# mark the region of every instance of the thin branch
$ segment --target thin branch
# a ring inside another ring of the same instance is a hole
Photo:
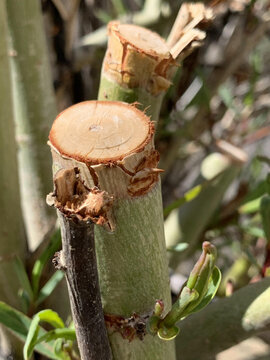
[[[53,261],[57,269],[64,270],[68,287],[69,296],[79,349],[82,360],[95,360],[99,359],[112,360],[101,300],[96,257],[94,235],[94,223],[90,220],[93,213],[97,219],[98,215],[96,209],[102,211],[104,203],[106,203],[106,196],[103,192],[96,190],[91,191],[84,186],[76,169],[69,170],[59,171],[54,178],[55,190],[53,194],[49,195],[47,199],[58,209],[58,215],[60,222],[62,238],[62,251],[57,253]]]
[[[64,270],[68,287],[69,295],[78,344],[82,360],[94,360],[101,359],[108,360],[112,359],[103,313],[100,295],[95,249],[94,234],[94,224],[89,222],[82,221],[76,222],[58,211],[58,216],[61,224],[62,242],[63,249],[60,253],[59,258],[65,260],[63,264],[59,261],[58,266]]]
[[[57,9],[61,17],[64,21],[67,21],[68,17],[69,19],[69,14],[65,6],[62,2],[62,0],[51,0]]]

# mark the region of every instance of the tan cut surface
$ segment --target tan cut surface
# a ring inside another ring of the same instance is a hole
[[[146,115],[131,105],[119,102],[101,101],[87,101],[72,106],[61,113],[56,119],[53,124],[49,137],[51,143],[61,154],[77,160],[91,164],[96,164],[119,160],[131,153],[140,152],[151,139],[153,134],[153,126]]]
[[[126,42],[143,52],[152,55],[156,55],[160,57],[169,57],[169,48],[165,42],[158,34],[151,31],[145,28],[139,26],[128,24],[118,24],[118,32],[121,38]]]

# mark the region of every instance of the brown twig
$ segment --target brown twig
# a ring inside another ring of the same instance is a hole
[[[112,359],[103,312],[100,293],[95,249],[94,232],[94,220],[101,220],[103,208],[108,206],[103,192],[87,189],[83,184],[76,169],[60,171],[54,178],[55,188],[54,193],[48,196],[48,202],[51,201],[58,210],[58,215],[60,222],[62,238],[62,251],[57,252],[53,261],[55,267],[65,272],[66,279],[68,287],[69,296],[79,349],[82,360],[95,360],[99,359],[110,360]]]
[[[57,9],[62,19],[65,21],[68,19],[69,15],[68,11],[67,10],[62,1],[63,0],[52,0],[53,3]]]
[[[94,360],[101,359],[108,360],[112,358],[104,320],[99,288],[95,249],[93,223],[82,221],[76,222],[58,211],[58,214],[61,226],[63,250],[60,252],[58,266],[65,271],[66,280],[67,282],[73,318],[75,325],[77,339],[81,357],[82,360]]]

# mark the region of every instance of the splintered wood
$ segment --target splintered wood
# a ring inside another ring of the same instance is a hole
[[[175,65],[165,41],[157,34],[147,29],[135,25],[125,24],[121,24],[118,22],[111,22],[108,26],[108,48],[104,59],[103,68],[103,73],[106,77],[119,83],[123,86],[127,86],[131,88],[141,87],[153,95],[157,95],[161,92],[167,90],[171,83],[167,77],[168,70]]]
[[[47,196],[47,204],[55,207],[61,211],[68,218],[86,221],[91,220],[94,224],[105,226],[110,230],[110,226],[108,227],[109,220],[108,219],[111,214],[111,209],[113,202],[113,197],[108,194],[104,191],[102,191],[95,187],[89,190],[82,182],[80,178],[78,168],[72,169],[62,169],[58,171],[54,178],[54,192]]]
[[[155,97],[168,89],[171,84],[171,80],[177,65],[177,60],[181,60],[185,57],[189,55],[194,48],[200,45],[205,36],[205,32],[197,28],[201,23],[205,23],[209,21],[213,18],[213,14],[212,10],[201,3],[184,3],[181,7],[167,42],[156,33],[139,26],[128,24],[121,24],[115,21],[109,23],[108,28],[108,48],[104,59],[103,68],[103,76],[124,86],[130,88],[140,88],[144,89]]]
[[[194,28],[202,22],[206,22],[213,19],[213,12],[211,8],[207,8],[204,4],[200,3],[184,3],[181,7],[178,14],[169,36],[167,40],[167,44],[170,49],[176,48],[174,49],[179,49],[179,52],[175,51],[175,57],[177,57],[183,49],[185,47],[195,40],[201,40],[205,37],[205,33]],[[183,41],[183,37],[188,38],[184,40]],[[176,46],[179,41],[181,43]],[[187,45],[181,45],[185,43]]]

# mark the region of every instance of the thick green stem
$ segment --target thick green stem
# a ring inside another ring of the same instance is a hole
[[[164,239],[161,194],[159,184],[145,196],[129,200],[123,199],[117,201],[115,208],[116,231],[112,234],[101,228],[96,227],[95,233],[101,293],[105,312],[129,317],[132,313],[143,314],[153,310],[156,299],[162,299],[165,304],[164,314],[170,310],[171,302],[169,288],[168,269]],[[130,343],[121,337],[120,333],[111,333],[110,338],[114,358],[119,360],[130,359],[174,359],[174,344],[160,339],[147,334],[143,342],[137,339]]]
[[[15,307],[19,308],[20,304],[18,294],[19,282],[12,263],[14,256],[18,255],[24,262],[26,246],[20,200],[15,138],[14,129],[14,117],[12,100],[11,77],[9,62],[7,18],[5,3],[1,0],[0,5],[0,95],[0,162],[1,166],[0,179],[0,244],[0,299],[10,304]],[[3,344],[5,336],[1,335],[1,350],[5,351]],[[15,354],[16,346],[13,342],[12,349]]]
[[[270,304],[269,300],[270,294],[270,279],[266,279],[257,283],[249,285],[236,292],[230,297],[216,301],[200,312],[186,319],[181,322],[181,335],[176,339],[177,352],[179,359],[192,360],[196,359],[207,360],[214,358],[216,354],[246,339],[251,336],[270,330]],[[212,357],[208,357],[210,353]]]
[[[30,250],[34,250],[40,243],[45,235],[54,223],[55,215],[46,205],[44,199],[51,188],[51,168],[50,157],[46,147],[47,135],[51,124],[56,114],[56,105],[53,90],[42,17],[39,0],[6,0],[11,40],[11,60],[13,83],[14,110],[16,127],[16,136],[19,148],[19,170],[23,212],[26,226]]]
[[[121,101],[129,103],[138,103],[138,106],[145,110],[147,115],[151,117],[152,120],[158,120],[159,116],[161,105],[165,94],[153,95],[142,88],[130,88],[124,87],[119,84],[111,79],[109,79],[106,75],[102,73],[99,89],[98,100],[110,100]]]

